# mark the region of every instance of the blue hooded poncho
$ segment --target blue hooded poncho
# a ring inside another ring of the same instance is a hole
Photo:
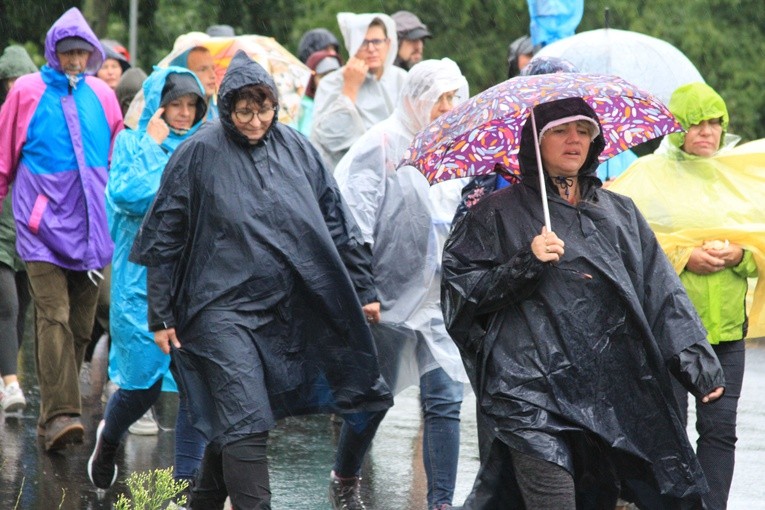
[[[200,127],[205,110],[204,89],[196,76],[189,70],[177,66],[164,69],[156,68],[142,85],[146,102],[138,128],[121,132],[115,143],[113,158],[106,189],[106,207],[110,233],[115,244],[112,266],[110,325],[111,337],[109,376],[121,389],[132,390],[149,388],[168,371],[170,359],[154,343],[153,335],[148,329],[147,308],[146,267],[129,262],[128,256],[144,215],[154,199],[165,167],[174,150]],[[195,122],[187,133],[179,134],[172,131],[162,144],[158,144],[146,131],[150,119],[160,107],[162,95],[168,77],[174,73],[188,75],[196,85],[197,107]],[[172,390],[176,386],[169,377],[163,389]]]

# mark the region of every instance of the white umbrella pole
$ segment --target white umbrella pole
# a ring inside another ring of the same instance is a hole
[[[531,117],[537,164],[538,168],[540,188],[545,224],[548,232],[552,232],[548,203],[546,195],[546,186],[540,148],[540,142],[537,137],[537,129],[533,107],[531,110]]]

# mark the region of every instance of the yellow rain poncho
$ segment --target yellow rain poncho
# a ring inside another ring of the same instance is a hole
[[[693,249],[710,240],[718,240],[738,244],[751,253],[758,268],[758,275],[749,310],[749,338],[765,336],[765,198],[765,138],[704,158],[689,156],[671,143],[663,143],[664,153],[651,155],[639,159],[608,188],[613,191],[632,197],[648,221],[678,274],[683,271]]]

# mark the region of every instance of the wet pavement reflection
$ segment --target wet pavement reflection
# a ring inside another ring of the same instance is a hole
[[[58,453],[45,453],[35,427],[38,414],[39,394],[36,384],[32,341],[25,341],[20,355],[19,376],[28,401],[27,409],[21,415],[5,415],[0,422],[0,509],[59,509],[64,510],[111,509],[119,494],[127,492],[125,481],[128,474],[172,465],[174,442],[173,428],[177,400],[174,394],[164,392],[155,409],[161,429],[157,436],[127,435],[118,458],[120,474],[114,487],[100,496],[87,479],[86,464],[92,450],[96,426],[102,415],[101,389],[105,379],[106,346],[98,345],[89,375],[82,382],[85,434],[85,444],[71,446]],[[426,485],[421,455],[421,422],[416,388],[410,388],[396,398],[396,405],[388,414],[380,429],[364,468],[363,491],[368,508],[375,510],[425,510]],[[334,456],[337,428],[327,415],[287,419],[272,432],[269,449],[274,509],[296,509],[329,510],[327,499],[328,478]],[[739,411],[739,436],[736,468],[728,509],[765,508],[765,485],[761,481],[765,466],[765,437],[761,432],[765,417],[765,339],[749,342],[743,394]],[[455,503],[460,504],[469,493],[478,465],[477,442],[475,435],[475,399],[468,390],[463,408],[462,439]],[[689,427],[691,437],[695,442],[695,432]],[[690,415],[689,424],[696,420]]]

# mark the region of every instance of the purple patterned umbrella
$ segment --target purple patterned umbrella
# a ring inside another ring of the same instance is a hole
[[[517,155],[523,126],[532,108],[537,104],[570,97],[581,97],[594,109],[600,120],[607,146],[599,157],[601,162],[633,146],[682,129],[665,105],[654,96],[615,76],[574,73],[557,73],[553,74],[515,77],[482,92],[437,119],[417,135],[405,153],[402,165],[411,165],[419,169],[432,184],[449,179],[482,175],[493,172],[497,164],[511,173],[519,174]]]

